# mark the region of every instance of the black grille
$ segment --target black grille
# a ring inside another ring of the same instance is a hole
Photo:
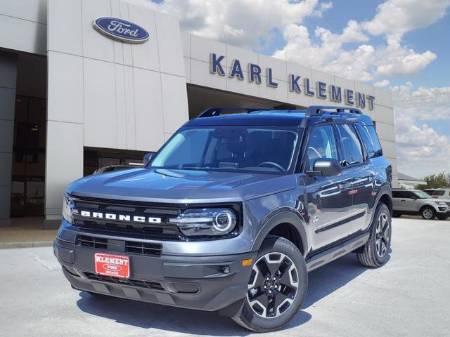
[[[146,255],[152,255],[161,256],[162,246],[161,244],[153,243],[141,242],[129,241],[125,241],[125,251],[130,253]]]
[[[108,247],[108,240],[103,238],[92,237],[90,236],[78,235],[76,241],[76,245],[98,249],[107,249]]]
[[[101,233],[110,235],[134,237],[161,240],[181,240],[183,237],[178,227],[174,224],[169,223],[169,219],[177,216],[182,211],[178,208],[160,204],[131,203],[126,201],[90,199],[82,199],[76,198],[74,208],[78,213],[74,212],[74,225],[90,232],[95,233]],[[136,216],[155,217],[161,219],[161,223],[146,223],[95,218],[89,218],[81,216],[81,211],[96,212],[114,214],[118,215],[123,214],[131,216]]]
[[[85,276],[90,279],[93,280],[110,283],[122,285],[127,285],[137,287],[153,289],[158,290],[164,290],[164,289],[160,283],[156,282],[137,280],[120,278],[108,276],[100,275],[92,273],[85,273]]]
[[[105,238],[101,238],[84,235],[78,235],[76,239],[76,245],[86,247],[97,249],[101,249],[128,253],[133,254],[155,256],[160,256],[162,251],[162,244],[158,243],[154,243],[144,242],[137,241],[109,240]]]

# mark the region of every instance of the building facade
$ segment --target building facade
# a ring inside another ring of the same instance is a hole
[[[0,219],[15,216],[44,216],[48,219],[59,218],[64,187],[70,182],[103,165],[138,160],[144,152],[156,150],[186,121],[210,106],[245,107],[306,107],[312,105],[338,105],[360,108],[375,119],[386,157],[392,162],[395,179],[397,171],[392,100],[390,92],[359,81],[354,81],[216,41],[206,39],[180,31],[178,18],[121,0],[3,0],[0,4],[0,49]]]

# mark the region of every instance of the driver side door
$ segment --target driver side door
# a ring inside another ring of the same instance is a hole
[[[351,185],[351,176],[344,174],[340,174],[333,176],[327,176],[313,175],[305,174],[305,185],[307,208],[309,220],[309,224],[308,228],[310,233],[312,249],[317,250],[347,235],[347,231],[342,229],[345,227],[344,220],[348,217],[352,207],[352,196],[344,191]],[[303,159],[303,168],[304,172],[313,171],[315,161],[318,159],[332,159],[339,160],[338,147],[334,128],[332,124],[321,124],[310,127],[305,152]]]

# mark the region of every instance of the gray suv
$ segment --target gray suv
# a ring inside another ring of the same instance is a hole
[[[395,189],[392,191],[393,199],[393,216],[400,216],[403,214],[421,215],[425,219],[430,220],[436,217],[441,220],[446,220],[449,215],[449,209],[447,203],[442,200],[433,199],[428,193],[420,190],[411,190]]]
[[[381,267],[389,259],[391,239],[391,166],[383,156],[373,121],[358,110],[338,107],[311,107],[304,110],[247,110],[232,114],[218,108],[209,109],[180,128],[148,162],[145,167],[84,177],[71,184],[65,191],[62,222],[54,246],[54,251],[72,287],[95,295],[99,294],[186,308],[222,312],[247,329],[260,332],[275,330],[291,320],[301,306],[307,292],[309,272],[351,252],[355,253],[360,263],[371,268]]]

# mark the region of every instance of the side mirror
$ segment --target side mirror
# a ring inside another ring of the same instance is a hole
[[[145,166],[150,162],[153,157],[155,153],[153,152],[149,152],[144,155],[143,162],[144,166]]]
[[[333,176],[338,175],[341,171],[341,167],[336,159],[328,158],[325,158],[321,159],[317,159],[314,163],[313,167],[313,171],[308,173],[312,175],[329,176]]]

